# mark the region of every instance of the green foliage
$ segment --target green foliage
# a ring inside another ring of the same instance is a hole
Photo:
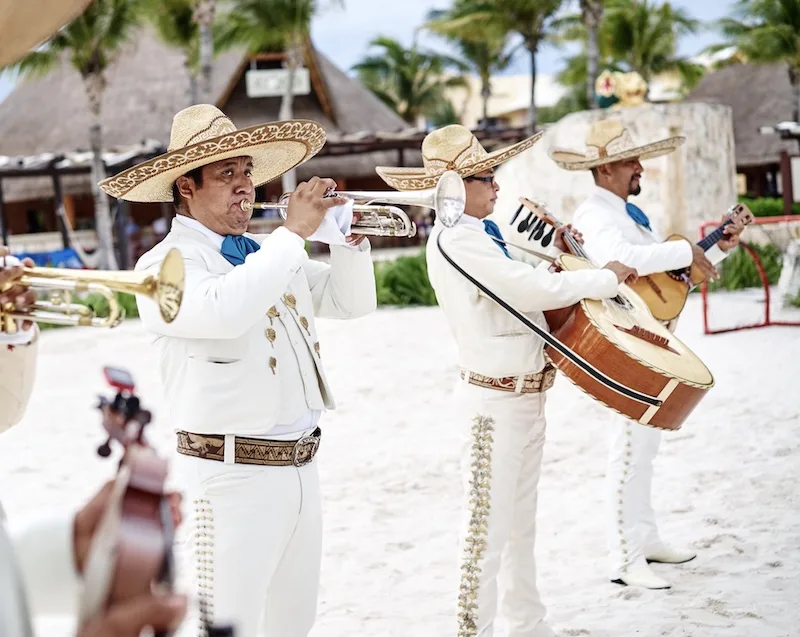
[[[785,304],[794,307],[800,308],[800,290],[794,297],[787,295],[785,300]]]
[[[666,72],[677,72],[682,79],[684,91],[691,89],[702,76],[704,68],[677,54],[680,37],[698,32],[702,25],[685,11],[669,3],[650,0],[606,0],[603,19],[598,27],[599,70],[638,72],[647,83],[656,75]],[[585,49],[567,60],[566,65],[557,78],[563,85],[585,91],[587,76],[586,53]],[[586,45],[587,33],[580,14],[575,15],[559,20],[557,42],[580,42]]]
[[[724,289],[728,291],[754,287],[760,287],[762,283],[755,263],[747,251],[741,247],[732,251],[729,255],[718,267],[721,277],[719,281],[709,282],[709,291]],[[782,265],[782,255],[780,249],[774,245],[757,246],[752,246],[762,261],[770,285],[776,284],[780,276]]]
[[[570,113],[582,111],[588,109],[588,103],[585,91],[579,86],[575,86],[558,100],[556,104],[546,107],[539,107],[538,112],[538,119],[541,124],[554,123]]]
[[[310,33],[311,21],[321,8],[321,3],[315,0],[231,0],[228,12],[221,12],[214,25],[214,51],[225,51],[234,47],[243,46],[251,53],[274,52],[282,51],[289,47],[296,46]],[[344,8],[344,4],[342,0],[331,0],[325,4]]]
[[[379,52],[365,57],[351,68],[356,71],[360,82],[408,123],[414,124],[419,116],[433,116],[445,100],[445,89],[455,87],[469,87],[462,76],[446,76],[448,70],[459,72],[467,71],[468,67],[460,60],[431,51],[418,48],[415,41],[408,50],[397,39],[381,36],[370,41],[370,46]]]
[[[74,295],[71,300],[72,304],[77,304],[89,307],[93,310],[98,318],[106,318],[109,314],[109,304],[105,297],[96,293],[92,293],[81,297]],[[124,312],[124,318],[138,318],[139,314],[135,296],[131,294],[117,292],[115,295],[120,307]],[[39,323],[40,329],[49,329],[69,326],[45,323]]]
[[[181,49],[186,56],[186,66],[193,72],[199,71],[199,27],[194,20],[195,0],[143,0],[148,20],[152,23],[161,39],[170,46]]]
[[[784,216],[784,206],[782,198],[770,197],[763,197],[754,199],[746,197],[739,197],[739,202],[745,204],[752,212],[757,217]],[[792,214],[800,214],[800,203],[793,203],[792,208]]]
[[[375,263],[375,273],[378,305],[403,306],[413,305],[430,306],[437,304],[436,298],[428,277],[426,264],[425,251],[421,250],[417,256],[409,257],[401,257],[393,261]]]
[[[128,42],[135,29],[141,22],[143,15],[143,5],[140,0],[95,0],[86,8],[82,14],[51,37],[43,47],[31,52],[7,68],[32,76],[45,76],[57,66],[63,53],[67,53],[72,66],[84,77],[102,77],[106,69],[111,65],[125,43]]]
[[[747,59],[756,62],[787,62],[794,70],[793,85],[797,86],[797,73],[800,69],[800,0],[738,0],[732,9],[732,15],[719,20],[716,25],[726,41],[708,48],[712,53],[732,46]]]
[[[428,117],[430,123],[433,127],[437,128],[453,124],[460,124],[460,119],[452,103],[448,100],[442,100],[432,111]]]

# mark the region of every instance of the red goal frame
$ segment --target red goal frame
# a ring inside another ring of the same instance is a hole
[[[708,315],[709,307],[707,282],[702,282],[701,289],[704,333],[708,335],[771,326],[800,326],[800,321],[794,321],[772,320],[770,308],[771,295],[768,280],[764,266],[760,258],[754,249],[744,241],[740,241],[740,246],[748,253],[755,263],[761,280],[764,293],[764,319],[760,322],[731,327],[714,329],[709,326]],[[800,215],[791,215],[793,216],[765,217],[756,218],[750,223],[760,225],[766,225],[787,222],[795,222],[800,223]],[[719,221],[707,221],[699,225],[700,240],[705,237],[707,229],[713,229],[719,226]]]

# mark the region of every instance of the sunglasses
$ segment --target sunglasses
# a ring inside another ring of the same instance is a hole
[[[489,177],[484,177],[470,176],[465,178],[465,180],[475,181],[479,181],[491,184],[495,181],[495,176],[493,175]]]

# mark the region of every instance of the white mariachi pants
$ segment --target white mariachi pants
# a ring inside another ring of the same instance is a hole
[[[174,465],[186,490],[184,501],[187,512],[192,511],[190,536],[197,594],[201,608],[205,606],[210,621],[217,625],[233,625],[237,637],[306,637],[311,630],[316,617],[321,556],[322,522],[319,483],[316,460],[302,467],[232,464],[177,454]],[[204,635],[202,628],[193,634]]]
[[[458,637],[492,637],[498,604],[498,579],[501,589],[503,615],[507,625],[506,637],[550,637],[554,634],[544,622],[545,610],[537,591],[534,549],[536,526],[537,490],[545,438],[545,393],[514,393],[470,385],[461,379],[454,393],[457,422],[462,434],[461,460],[464,495],[464,515],[459,547],[459,560],[461,571],[458,605]]]
[[[646,566],[645,554],[659,547],[660,542],[656,525],[655,514],[651,504],[651,490],[654,460],[657,454],[661,436],[660,429],[645,426],[619,415],[615,414],[610,425],[610,449],[607,475],[608,539],[610,558],[610,580],[618,579],[623,574]]]

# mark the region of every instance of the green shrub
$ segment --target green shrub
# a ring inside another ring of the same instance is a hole
[[[746,197],[739,197],[739,202],[747,205],[756,218],[757,217],[784,216],[784,206],[782,198],[763,197],[754,199]],[[792,214],[800,214],[800,203],[794,203],[792,206]]]
[[[762,283],[755,262],[746,250],[742,248],[738,248],[732,251],[729,255],[718,267],[721,277],[719,281],[709,282],[709,292],[720,289],[735,290],[753,287],[760,287]],[[774,285],[779,279],[782,266],[782,255],[779,248],[774,245],[761,246],[755,245],[751,246],[761,259],[770,284]]]
[[[409,257],[401,257],[393,261],[375,263],[375,272],[378,305],[402,306],[411,305],[431,306],[438,304],[428,276],[424,249],[417,256]]]
[[[91,293],[84,296],[73,295],[70,303],[86,306],[92,309],[97,317],[102,318],[108,317],[109,313],[109,305],[107,299],[103,296],[97,293]],[[125,318],[136,318],[139,316],[135,296],[131,294],[116,292],[115,294],[117,301],[124,312]],[[41,329],[49,329],[57,327],[67,327],[59,324],[41,323],[39,325]]]

